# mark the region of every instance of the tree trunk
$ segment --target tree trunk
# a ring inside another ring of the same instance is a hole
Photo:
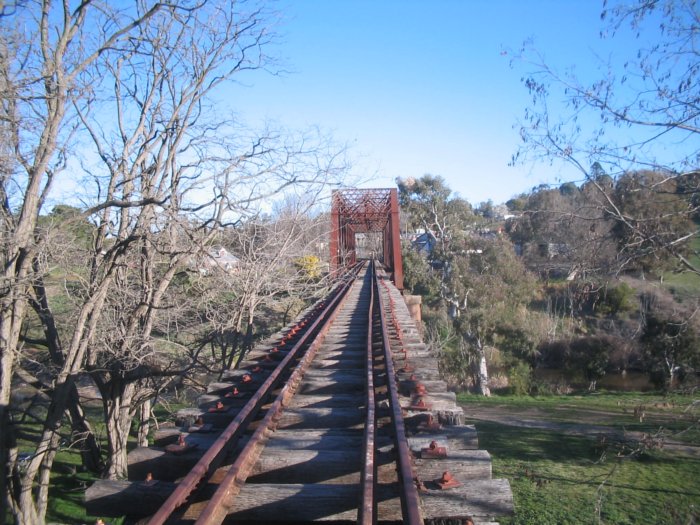
[[[38,468],[34,468],[34,461],[37,460],[38,455],[33,458],[28,469],[29,473],[22,475],[18,473],[12,478],[16,485],[10,489],[15,495],[14,510],[15,524],[20,525],[37,525],[45,523],[45,515],[47,508],[51,467],[60,442],[60,435],[55,432],[42,440],[43,450]],[[30,473],[35,470],[38,474]]]
[[[138,435],[138,446],[142,447],[146,447],[149,445],[148,440],[148,436],[150,428],[150,418],[151,414],[152,400],[148,399],[140,406],[140,413]]]
[[[235,369],[238,369],[248,352],[252,348],[253,338],[253,325],[252,320],[248,325],[244,339],[238,358],[235,365]]]
[[[107,479],[126,479],[128,474],[127,467],[127,448],[133,414],[131,407],[135,390],[135,384],[114,377],[104,383],[104,388],[102,388],[103,404],[107,429],[108,452],[107,469],[106,475]]]
[[[94,432],[85,417],[76,385],[72,384],[69,394],[68,407],[73,437],[79,444],[83,466],[94,473],[100,472],[102,465],[100,448]],[[38,259],[36,257],[33,262],[33,269],[36,275],[33,286],[35,297],[31,299],[32,307],[41,321],[47,344],[52,360],[57,366],[62,367],[65,363],[65,358],[63,346],[53,313],[49,305],[48,298]]]
[[[90,471],[94,473],[98,473],[102,470],[103,466],[101,455],[101,448],[98,442],[95,434],[86,418],[82,407],[77,399],[73,399],[73,396],[78,397],[77,387],[74,387],[74,392],[71,392],[71,398],[69,408],[73,440],[78,442],[83,466]]]
[[[5,523],[7,509],[11,508],[9,489],[11,485],[10,478],[14,467],[11,452],[15,445],[14,440],[15,430],[10,418],[10,406],[14,365],[17,352],[21,323],[26,311],[26,302],[20,298],[14,297],[15,292],[21,295],[21,291],[12,290],[2,302],[0,313],[0,422],[1,426],[0,437],[0,524]],[[11,281],[13,276],[6,277],[11,272],[5,272],[6,280]]]
[[[489,386],[489,380],[486,356],[484,348],[480,347],[478,350],[478,385],[477,385],[479,394],[484,396],[489,397],[491,394]]]
[[[38,480],[38,487],[34,488],[37,513],[43,523],[47,511],[50,482],[50,477],[54,459],[58,451],[60,444],[60,435],[56,433],[51,441],[51,446],[49,451],[45,454],[39,471]]]
[[[10,508],[10,502],[8,496],[8,477],[10,473],[10,451],[13,447],[14,428],[11,424],[9,414],[9,406],[5,404],[0,404],[0,426],[3,430],[0,434],[0,525],[6,524],[6,517]]]
[[[224,371],[231,369],[239,346],[241,333],[239,329],[234,329],[232,338],[229,331],[226,332],[226,345],[222,349],[223,366],[218,379],[222,379]]]

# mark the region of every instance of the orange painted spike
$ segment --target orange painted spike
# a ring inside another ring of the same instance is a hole
[[[252,369],[253,374],[254,373],[258,373],[262,372],[263,369],[259,366],[257,366]]]
[[[270,353],[275,353],[279,352],[279,349],[277,347],[273,347],[270,351]]]
[[[426,420],[421,422],[419,425],[419,429],[426,430],[438,430],[442,428],[438,421],[434,418],[432,414],[429,413]]]
[[[239,391],[235,386],[232,391],[229,392],[224,396],[228,398],[239,396]]]
[[[440,489],[446,489],[461,486],[461,483],[453,477],[449,471],[445,471],[440,479],[435,481]]]
[[[226,409],[225,408],[224,404],[220,401],[218,401],[215,407],[210,408],[209,411],[210,412],[214,412],[223,411]]]
[[[145,478],[146,483],[147,482],[149,482],[153,481],[153,476],[151,472],[148,472]]]
[[[428,447],[421,450],[421,458],[431,459],[442,459],[447,457],[447,451],[445,447],[438,446],[437,442],[433,440]]]
[[[424,384],[420,383],[418,383],[414,388],[414,393],[418,395],[423,395],[427,394],[427,390]]]
[[[177,444],[170,444],[165,447],[165,451],[172,454],[179,455],[184,453],[191,449],[196,447],[196,445],[192,446],[193,445],[188,445],[185,441],[185,434],[180,434],[178,440]]]
[[[248,383],[252,382],[253,379],[251,375],[247,374],[245,374],[242,378],[242,382],[244,383]]]

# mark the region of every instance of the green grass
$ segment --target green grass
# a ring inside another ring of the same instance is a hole
[[[637,407],[642,406],[649,412],[659,415],[678,415],[690,412],[693,401],[698,397],[681,394],[664,394],[652,392],[606,392],[602,391],[592,393],[563,395],[524,396],[508,395],[498,395],[487,398],[466,393],[461,393],[457,395],[458,402],[466,404],[473,403],[480,405],[497,405],[515,410],[521,407],[551,411],[558,411],[565,407],[581,410],[592,409],[599,412],[604,411],[611,411],[622,416]]]
[[[62,448],[56,455],[51,472],[51,476],[49,492],[49,500],[46,516],[46,523],[77,524],[93,524],[100,516],[92,516],[87,514],[85,510],[85,490],[100,476],[83,470],[79,451],[69,448]],[[102,436],[102,446],[106,448],[104,424],[101,419],[101,406],[96,403],[86,407],[86,411],[98,436]],[[184,403],[171,403],[166,406],[162,404],[157,404],[154,409],[155,415],[161,422],[171,416],[177,409],[188,405]],[[34,444],[25,440],[19,440],[20,452],[34,453]],[[24,427],[25,436],[35,433],[38,438],[39,425],[29,425]],[[122,525],[123,518],[109,518],[106,522],[112,525]],[[130,447],[135,447],[135,440],[131,439]],[[8,523],[12,522],[10,517]]]
[[[599,396],[555,396],[544,398],[495,396],[489,399],[460,396],[469,420],[469,406],[504,411],[507,415],[518,413],[529,419],[535,418],[555,423],[551,429],[514,426],[483,420],[476,421],[480,447],[489,451],[493,460],[493,477],[509,479],[513,491],[516,516],[498,519],[502,525],[603,523],[608,524],[695,524],[700,518],[700,454],[689,455],[667,447],[647,451],[636,457],[621,458],[616,456],[616,447],[602,448],[596,434],[582,435],[565,432],[566,423],[602,426],[613,432],[624,429],[651,431],[659,429],[659,423],[670,421],[679,430],[693,421],[678,417],[693,399],[677,397],[675,406],[661,406],[647,414],[644,423],[635,423],[621,411],[624,406],[639,401],[669,403],[663,396],[640,394],[606,394]],[[696,432],[687,439],[695,445],[700,445],[700,437]]]
[[[52,469],[51,484],[46,520],[49,523],[76,524],[93,524],[99,516],[91,516],[86,513],[84,501],[85,491],[97,478],[94,474],[81,471],[81,460],[78,451],[66,450],[58,453]],[[123,522],[122,518],[117,519],[109,518],[110,525],[119,525]]]

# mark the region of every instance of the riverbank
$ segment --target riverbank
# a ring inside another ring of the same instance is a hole
[[[474,423],[478,431],[480,448],[488,450],[493,459],[494,477],[504,477],[510,480],[516,504],[516,516],[500,520],[503,525],[603,523],[607,524],[650,523],[686,524],[697,523],[700,518],[700,404],[699,396],[687,395],[663,396],[651,393],[604,394],[533,397],[494,396],[488,399],[467,395],[459,395],[468,423]]]

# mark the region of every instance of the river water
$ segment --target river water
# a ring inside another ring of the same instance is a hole
[[[657,389],[649,379],[648,374],[634,371],[630,371],[625,373],[618,373],[608,374],[597,381],[597,388],[613,391],[639,391],[643,392]],[[588,389],[588,382],[581,378],[572,378],[560,370],[552,369],[535,369],[534,374],[535,379],[555,384],[567,384],[576,389]]]

